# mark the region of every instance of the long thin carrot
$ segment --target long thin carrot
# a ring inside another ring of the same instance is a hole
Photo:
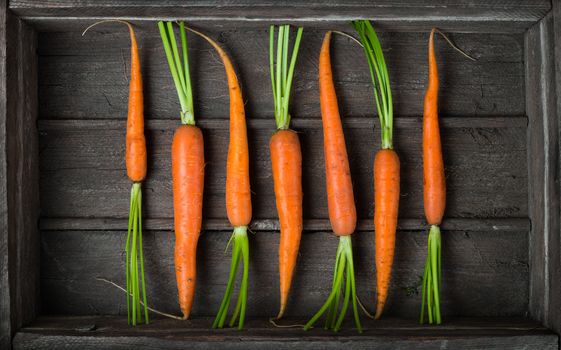
[[[455,46],[444,34],[434,27],[429,35],[428,61],[429,71],[427,88],[424,101],[423,126],[423,165],[424,187],[424,211],[427,222],[430,226],[428,241],[428,253],[423,276],[422,293],[422,301],[420,323],[424,323],[424,316],[425,304],[427,304],[427,310],[428,320],[430,324],[434,323],[438,324],[442,323],[440,301],[441,279],[441,236],[440,225],[445,212],[446,200],[446,188],[444,166],[438,117],[438,94],[439,84],[438,71],[434,49],[434,34],[439,32],[451,46],[470,59],[475,60]]]
[[[398,155],[393,149],[393,105],[389,77],[380,42],[370,22],[365,20],[354,21],[353,25],[359,34],[368,62],[373,83],[376,104],[381,127],[381,133],[382,149],[377,152],[374,162],[375,211],[374,216],[376,256],[377,294],[377,301],[375,317],[377,319],[381,317],[388,295],[395,250],[395,243],[398,213],[400,186],[400,164]]]
[[[105,20],[93,24],[84,30],[83,35],[92,27],[101,23],[110,22],[118,22],[127,25],[130,34],[131,48],[130,81],[126,137],[126,163],[127,175],[132,182],[130,209],[125,251],[127,303],[128,323],[134,326],[142,322],[142,309],[144,313],[144,323],[149,324],[148,308],[146,297],[142,242],[142,196],[141,183],[145,179],[147,171],[147,161],[146,142],[144,132],[144,118],[143,89],[138,46],[134,29],[130,23],[122,20]],[[141,308],[141,296],[143,300]]]
[[[195,126],[192,91],[190,78],[187,43],[184,22],[179,22],[182,55],[179,54],[172,22],[159,22],[158,24],[165,52],[178,95],[181,107],[181,117],[182,125],[177,128],[172,143],[172,170],[175,232],[175,266],[179,303],[184,319],[189,318],[195,295],[197,270],[196,260],[197,246],[202,224],[202,212],[204,181],[204,142],[201,130]]]
[[[276,72],[275,73],[274,44],[274,36],[275,28],[272,24],[270,28],[270,62],[272,86],[273,90],[277,131],[273,134],[270,140],[270,150],[277,208],[280,224],[279,263],[280,289],[280,309],[277,319],[281,318],[285,311],[297,259],[303,226],[302,211],[302,159],[300,143],[297,133],[289,128],[291,117],[288,111],[293,74],[303,30],[303,28],[298,28],[290,64],[288,64],[288,50],[290,29],[290,25],[279,25],[277,47]]]
[[[226,205],[228,219],[234,228],[233,237],[233,249],[230,273],[227,288],[218,313],[213,324],[213,328],[222,328],[225,322],[234,286],[234,282],[240,261],[243,261],[243,268],[242,281],[234,313],[228,325],[232,328],[239,316],[238,329],[243,329],[246,311],[249,268],[249,247],[247,235],[247,228],[250,223],[252,215],[252,210],[249,171],[249,156],[244,104],[239,83],[232,64],[224,50],[212,39],[206,35],[190,28],[186,28],[208,41],[218,53],[225,67],[229,89],[230,103],[230,134],[227,160],[226,183]]]
[[[343,131],[332,74],[330,51],[331,32],[326,32],[320,52],[319,73],[320,101],[323,127],[327,193],[329,216],[334,235],[341,237],[337,251],[332,290],[326,301],[320,309],[305,326],[305,330],[309,329],[328,310],[325,328],[338,331],[341,326],[349,305],[349,301],[352,301],[355,322],[358,332],[363,332],[359,317],[354,270],[351,235],[355,230],[357,218],[350,170]],[[341,297],[343,301],[339,315],[337,315]],[[343,278],[344,274],[346,278],[343,290]]]

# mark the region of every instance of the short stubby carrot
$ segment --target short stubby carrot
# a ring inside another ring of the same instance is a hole
[[[317,320],[327,311],[325,328],[338,331],[341,327],[350,302],[352,302],[355,324],[359,333],[362,332],[362,327],[359,319],[351,236],[356,226],[357,217],[350,170],[343,129],[339,112],[332,72],[330,53],[331,32],[326,32],[320,52],[319,71],[320,100],[324,139],[324,151],[329,218],[332,226],[333,233],[340,238],[336,256],[332,289],[326,301],[320,309],[305,326],[305,330],[310,329]],[[343,301],[340,311],[339,308],[341,297]]]
[[[218,313],[213,324],[213,328],[223,328],[231,300],[235,279],[240,262],[243,261],[243,267],[242,280],[237,302],[228,326],[233,327],[239,316],[238,329],[243,329],[246,313],[249,270],[249,246],[247,234],[247,230],[252,218],[252,210],[249,171],[249,154],[244,104],[239,83],[230,59],[224,50],[213,39],[198,31],[188,28],[191,31],[209,42],[219,55],[224,65],[229,89],[230,105],[230,134],[226,170],[226,206],[228,219],[234,228],[232,239],[232,258],[229,278],[225,294]]]
[[[133,26],[128,22],[120,20],[105,20],[97,22],[86,28],[83,35],[92,27],[104,22],[118,22],[127,25],[130,34],[131,48],[130,78],[127,125],[126,130],[126,150],[125,159],[127,175],[132,182],[131,197],[127,235],[125,247],[125,261],[127,302],[128,324],[134,326],[142,322],[142,311],[144,311],[144,321],[147,325],[149,321],[144,271],[142,240],[142,192],[141,185],[147,174],[147,160],[146,141],[144,133],[144,117],[143,88],[138,45]]]
[[[381,148],[375,156],[374,169],[375,211],[374,215],[377,289],[377,298],[375,318],[377,319],[381,317],[388,296],[394,257],[400,188],[399,159],[393,148],[393,104],[388,71],[379,39],[370,21],[365,20],[353,21],[353,25],[359,34],[369,66],[372,80],[375,90],[375,98],[378,115],[380,121],[381,139]]]
[[[281,318],[285,312],[289,293],[297,260],[303,226],[302,159],[300,142],[297,133],[289,128],[291,119],[288,109],[295,65],[299,49],[303,28],[298,28],[289,65],[289,45],[290,25],[279,25],[278,33],[276,63],[274,52],[274,40],[275,26],[271,25],[270,30],[270,41],[269,52],[272,88],[274,100],[274,111],[277,130],[272,136],[269,143],[277,211],[280,223],[279,262],[280,297],[280,308],[277,319]]]
[[[183,320],[189,318],[195,297],[197,269],[196,261],[198,240],[201,233],[204,183],[204,144],[202,132],[195,124],[186,35],[184,23],[179,21],[182,58],[179,53],[172,22],[159,22],[158,25],[170,71],[177,91],[181,108],[180,116],[182,124],[176,129],[172,144],[172,172],[174,211],[175,242],[174,257],[179,305],[183,315]]]

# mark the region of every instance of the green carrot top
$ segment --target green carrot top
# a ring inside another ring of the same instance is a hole
[[[270,40],[269,53],[271,76],[272,88],[274,99],[274,112],[276,123],[278,129],[288,129],[290,124],[290,115],[288,111],[289,102],[294,70],[303,30],[302,26],[298,28],[291,58],[289,66],[288,61],[289,41],[290,29],[290,25],[283,25],[279,26],[277,44],[276,62],[275,63],[274,44],[274,39],[275,25],[270,25]]]
[[[371,77],[374,85],[374,92],[377,109],[381,127],[382,149],[393,149],[393,112],[392,97],[389,77],[381,45],[377,35],[369,20],[358,20],[351,23],[359,34],[367,59],[369,65]]]
[[[182,53],[182,58],[179,52],[177,45],[173,26],[173,22],[167,22],[159,21],[158,25],[168,63],[175,85],[178,95],[181,107],[181,120],[183,124],[195,125],[192,91],[189,68],[187,42],[184,22],[179,22],[180,33]]]

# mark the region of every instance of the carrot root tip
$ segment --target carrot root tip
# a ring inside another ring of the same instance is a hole
[[[420,323],[424,324],[425,309],[426,311],[429,324],[441,324],[442,321],[441,316],[440,295],[441,285],[441,234],[439,226],[435,225],[432,225],[429,232],[428,243],[428,252],[423,276],[422,291],[422,303],[421,308]]]
[[[326,301],[317,313],[308,322],[304,327],[304,330],[309,330],[314,324],[326,311],[328,312],[326,320],[325,329],[330,329],[336,332],[340,330],[350,302],[352,302],[355,324],[359,333],[362,333],[362,326],[359,319],[357,298],[352,249],[352,245],[350,236],[341,236],[336,257],[332,290]],[[337,315],[341,298],[343,302],[339,315]],[[345,283],[342,282],[345,276]]]
[[[225,323],[233,292],[235,280],[240,263],[243,261],[243,267],[242,280],[234,312],[228,324],[232,328],[238,320],[238,330],[243,329],[245,319],[247,300],[247,296],[249,269],[249,246],[247,234],[247,226],[234,227],[232,238],[232,258],[230,272],[227,287],[220,308],[212,326],[214,328],[223,328]]]

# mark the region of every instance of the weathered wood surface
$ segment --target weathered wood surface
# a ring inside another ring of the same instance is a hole
[[[529,231],[531,227],[529,218],[489,218],[485,219],[473,218],[447,218],[441,225],[442,230],[449,231],[499,231],[503,232],[520,231]],[[41,218],[40,223],[40,229],[45,231],[70,230],[74,231],[89,230],[127,230],[128,218]],[[153,219],[149,218],[143,220],[143,228],[147,230],[173,230],[173,218]],[[277,231],[281,229],[278,219],[257,219],[251,221],[250,229],[256,231]],[[331,231],[331,225],[328,219],[309,219],[304,221],[304,227],[306,231]],[[203,223],[203,230],[212,231],[231,230],[231,225],[227,219],[206,219]],[[398,221],[398,229],[403,230],[419,230],[427,227],[426,221],[421,218],[415,219],[403,218]],[[357,221],[356,231],[370,231],[374,230],[372,218]]]
[[[553,15],[549,15],[537,25],[530,29],[526,35],[526,103],[529,120],[528,137],[529,197],[529,211],[532,222],[532,229],[530,235],[530,313],[533,317],[558,330],[561,330],[561,303],[560,296],[561,290],[560,253],[561,245],[560,241],[559,172],[559,131],[556,89],[555,60],[559,56],[554,53],[554,29]]]
[[[41,33],[39,43],[40,117],[44,119],[96,119],[125,119],[128,94],[128,78],[129,36],[122,26],[107,24],[94,28],[82,38],[81,31],[92,20],[81,24],[77,32]],[[524,92],[523,35],[479,34],[451,34],[452,39],[464,50],[477,58],[478,62],[472,62],[455,51],[439,37],[436,46],[441,82],[439,109],[444,117],[473,117],[525,115]],[[273,103],[268,62],[268,24],[246,29],[238,29],[234,26],[218,30],[211,28],[208,32],[222,43],[236,64],[246,102],[248,119],[263,118],[273,121]],[[384,48],[392,86],[395,112],[398,117],[421,116],[427,74],[426,45],[429,33],[399,33],[381,32],[380,37]],[[361,48],[347,37],[335,36],[332,47],[335,79],[341,113],[345,117],[372,117],[376,112],[369,70]],[[144,79],[146,119],[179,119],[179,103],[163,50],[156,23],[152,21],[150,26],[139,30]],[[197,120],[203,121],[214,118],[224,118],[229,116],[228,95],[223,65],[209,45],[192,35],[188,35]],[[291,112],[294,120],[320,116],[317,76],[318,55],[324,32],[309,27],[304,33],[293,85]]]
[[[215,331],[208,330],[212,320],[204,319],[184,322],[160,319],[155,320],[151,325],[133,328],[127,326],[123,318],[101,317],[43,317],[16,335],[14,342],[14,349],[48,349],[58,347],[68,347],[84,349],[112,348],[117,349],[151,349],[155,348],[170,349],[206,349],[210,347],[219,347],[223,349],[339,349],[343,346],[347,349],[440,349],[444,348],[459,349],[535,349],[554,350],[558,349],[558,336],[534,322],[516,318],[502,319],[454,319],[441,326],[421,327],[413,320],[408,321],[391,319],[376,321],[364,320],[366,329],[363,335],[357,335],[355,330],[349,329],[335,333],[318,328],[305,332],[300,329],[275,328],[265,320],[248,320],[247,325],[248,330],[241,332],[231,329]]]
[[[9,249],[9,225],[8,221],[9,213],[8,176],[7,142],[7,120],[8,116],[7,109],[7,91],[9,86],[6,74],[7,70],[6,39],[7,40],[7,0],[0,0],[0,285],[4,287],[0,289],[0,347],[5,348],[11,346],[11,339],[13,331],[11,315],[12,311],[10,294]]]
[[[551,104],[555,103],[555,112],[557,123],[557,129],[551,132],[558,133],[556,138],[558,150],[552,153],[558,157],[553,160],[555,168],[554,177],[556,181],[553,185],[556,189],[555,193],[558,198],[551,199],[558,203],[561,201],[559,188],[560,184],[558,180],[561,172],[561,162],[559,158],[559,147],[561,147],[559,133],[561,133],[559,118],[561,115],[561,99],[558,95],[561,91],[561,2],[554,2],[552,15],[553,17],[553,35],[549,42],[551,43],[554,54],[554,59],[549,61],[553,66],[555,70],[555,93],[551,94],[554,91],[550,91],[550,96],[555,98],[555,102],[549,101]],[[549,319],[546,324],[558,333],[561,333],[561,298],[558,297],[561,295],[561,234],[560,236],[561,227],[552,227],[552,233],[550,243],[551,249],[549,255],[550,269],[551,273],[550,280],[550,304]],[[559,220],[559,207],[557,207],[558,213],[556,219]],[[559,221],[555,222],[559,225]]]
[[[436,25],[446,29],[486,32],[522,32],[545,16],[551,7],[550,1],[544,0],[522,1],[503,0],[490,2],[485,0],[457,0],[444,2],[436,0],[410,1],[380,0],[373,1],[363,0],[339,1],[277,1],[269,0],[263,1],[249,0],[232,2],[222,0],[196,1],[166,0],[152,3],[138,0],[127,1],[61,0],[12,0],[10,4],[10,9],[27,20],[40,25],[42,30],[57,27],[57,22],[65,18],[75,19],[109,17],[144,19],[166,18],[170,19],[183,18],[193,21],[231,22],[236,21],[270,23],[271,21],[346,22],[358,18],[369,18],[392,30],[427,30]]]
[[[12,335],[23,325],[34,319],[39,308],[39,270],[40,250],[38,226],[39,207],[38,192],[38,139],[36,126],[37,112],[37,58],[36,54],[37,38],[32,28],[6,11],[6,1],[0,1],[0,76],[0,287],[0,348],[9,348]]]
[[[524,315],[528,306],[528,232],[479,232],[447,231],[443,238],[443,275],[442,302],[445,317],[456,315],[467,316],[509,316]],[[124,286],[124,253],[125,231],[65,231],[42,234],[41,293],[44,314],[126,314],[126,300],[122,291],[95,278],[102,277]],[[338,241],[329,231],[304,234],[287,316],[308,317],[320,307],[330,290],[333,265]],[[398,234],[394,275],[386,315],[417,319],[420,307],[420,279],[426,256],[426,231],[400,232]],[[278,310],[278,232],[262,231],[250,236],[250,278],[248,308],[248,318],[274,316]],[[218,308],[227,280],[230,255],[224,251],[231,234],[228,230],[202,233],[198,254],[199,277],[193,316],[212,316]],[[148,299],[151,306],[160,310],[173,313],[178,312],[173,256],[174,234],[170,231],[146,231],[143,240]],[[372,308],[375,295],[374,243],[373,232],[360,232],[353,236],[358,295],[368,308]]]
[[[40,130],[41,196],[42,215],[46,217],[113,217],[122,218],[128,216],[130,183],[125,175],[124,152],[124,130],[85,129]],[[448,191],[447,216],[461,218],[526,217],[527,208],[526,128],[443,128],[443,139]],[[170,152],[173,130],[167,127],[163,130],[148,130],[149,172],[144,186],[146,218],[168,218],[173,216],[172,201]],[[397,128],[395,145],[401,159],[402,171],[402,199],[400,203],[400,215],[406,218],[423,218],[421,139],[420,122],[416,128]],[[374,154],[379,145],[379,133],[369,128],[346,128],[346,134],[359,218],[366,219],[373,216],[373,203],[372,166]],[[317,128],[301,128],[300,135],[303,151],[303,178],[305,219],[327,218],[327,203],[325,190],[322,130]],[[249,129],[251,176],[254,206],[254,218],[268,219],[277,218],[275,205],[268,144],[272,129]],[[206,181],[205,185],[204,214],[207,219],[225,218],[224,182],[228,137],[228,129],[203,130],[205,139]]]

